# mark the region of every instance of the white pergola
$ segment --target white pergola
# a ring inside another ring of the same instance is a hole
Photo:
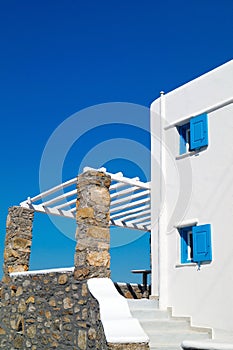
[[[95,169],[89,168],[85,168],[84,171],[91,170],[102,171],[111,176],[110,197],[111,197],[110,216],[110,225],[115,226],[145,231],[150,231],[151,227],[151,203],[150,195],[151,189],[150,182],[141,182],[138,177],[132,178],[124,177],[121,172],[114,174],[108,173],[105,168]],[[76,220],[77,182],[77,177],[72,179],[39,194],[20,203],[20,206],[33,209],[37,212],[46,213],[50,215],[55,215],[70,218]]]

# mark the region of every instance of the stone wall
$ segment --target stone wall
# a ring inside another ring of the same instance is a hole
[[[97,302],[88,291],[87,285],[86,281],[78,281],[74,277],[73,272],[52,272],[54,273],[21,275],[12,277],[10,284],[2,284],[0,296],[0,348],[8,350],[13,349],[29,349],[36,350],[49,349],[70,350],[78,349],[82,350],[91,349],[107,349],[107,346],[99,314],[99,307]]]

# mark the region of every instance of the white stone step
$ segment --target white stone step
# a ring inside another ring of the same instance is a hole
[[[132,316],[139,319],[140,321],[145,320],[149,320],[160,319],[158,320],[164,319],[168,319],[170,316],[168,311],[166,310],[159,310],[158,307],[158,300],[138,299],[128,299],[128,303]]]
[[[162,320],[166,319],[168,320],[170,316],[168,312],[168,311],[156,309],[150,309],[152,310],[147,309],[143,310],[144,309],[131,310],[130,308],[130,311],[133,317],[137,318],[140,320],[155,320],[153,319]]]
[[[171,317],[170,316],[169,312],[166,310],[159,310],[158,307],[158,301],[156,300],[151,300],[145,299],[133,300],[129,299],[128,302],[128,306],[129,304],[130,311],[133,317],[138,318],[140,322],[146,321],[145,322],[156,320],[167,320]]]
[[[158,300],[156,299],[148,299],[142,298],[144,299],[127,299],[130,309],[131,310],[150,309],[148,310],[154,309],[158,309]]]
[[[182,341],[187,340],[187,341],[192,340],[202,341],[210,338],[211,334],[208,329],[202,328],[190,327],[190,318],[176,317],[172,318],[170,310],[158,310],[158,302],[155,300],[142,299],[144,300],[132,300],[128,302],[131,314],[138,319],[142,327],[150,340],[150,350],[182,350],[181,345]]]
[[[233,343],[231,338],[228,343],[226,339],[225,340],[225,341],[218,339],[220,340],[212,340],[208,339],[210,340],[200,341],[185,341],[180,345],[182,345],[182,349],[187,350],[197,349],[210,350],[208,349],[215,350],[232,350],[233,348]]]
[[[203,340],[208,339],[208,334],[205,332],[197,332],[190,330],[176,330],[178,329],[173,330],[165,331],[167,330],[160,331],[156,331],[148,332],[145,328],[144,330],[148,335],[149,338],[152,345],[156,345],[159,341],[159,343],[170,344],[180,344],[185,340]]]
[[[186,320],[182,320],[162,319],[142,319],[144,320],[140,320],[140,322],[144,329],[147,329],[147,331],[151,331],[156,330],[154,329],[161,331],[178,330],[189,330],[190,328],[189,322]]]
[[[178,344],[158,344],[155,346],[150,345],[150,350],[181,350],[183,349],[179,346],[176,345]]]

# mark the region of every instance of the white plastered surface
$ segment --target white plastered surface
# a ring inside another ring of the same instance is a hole
[[[107,342],[110,343],[148,343],[149,339],[137,319],[133,318],[130,312],[128,304],[126,299],[118,293],[111,279],[107,278],[94,278],[88,280],[88,287],[92,295],[98,300],[100,308],[100,315],[104,330]]]

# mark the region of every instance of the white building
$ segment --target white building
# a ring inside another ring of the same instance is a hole
[[[151,104],[151,149],[152,157],[151,164],[152,174],[151,203],[152,215],[151,219],[152,229],[152,295],[159,296],[160,308],[172,307],[174,315],[181,316],[191,316],[193,325],[213,328],[215,338],[223,336],[233,336],[233,176],[233,60],[182,86],[167,94],[163,94]]]
[[[127,179],[121,173],[111,174],[112,182],[110,189],[111,202],[110,213],[110,225],[130,228],[146,231],[151,229],[151,272],[152,296],[158,297],[160,309],[172,308],[174,316],[191,316],[193,326],[212,328],[214,338],[233,339],[233,223],[233,60],[167,94],[163,94],[151,104],[151,183],[143,183],[137,178]],[[41,212],[75,219],[77,190],[72,188],[78,180],[74,178],[21,203],[21,206]],[[65,188],[66,192],[61,195],[59,191]],[[51,200],[50,195],[56,196]]]

